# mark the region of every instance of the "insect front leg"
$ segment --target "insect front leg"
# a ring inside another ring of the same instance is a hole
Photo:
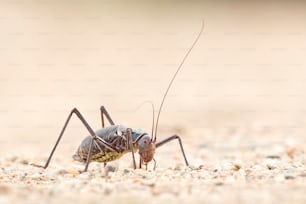
[[[134,169],[136,169],[136,163],[135,159],[134,150],[132,138],[132,134],[131,131],[132,131],[129,127],[127,130],[127,149],[131,149],[133,162]]]
[[[157,148],[175,139],[178,139],[182,154],[183,154],[184,159],[187,166],[189,166],[189,164],[186,157],[184,149],[182,143],[181,139],[178,135],[174,135],[172,136],[171,136],[157,143],[156,144],[156,148]]]

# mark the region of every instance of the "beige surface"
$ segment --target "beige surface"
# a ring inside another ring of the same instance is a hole
[[[165,200],[177,204],[178,200],[201,203],[205,201],[219,203],[257,203],[258,199],[265,203],[292,202],[305,203],[305,162],[306,62],[305,53],[306,49],[305,4],[293,2],[247,3],[238,1],[230,3],[204,3],[200,4],[137,2],[122,3],[109,1],[103,2],[72,3],[68,1],[55,3],[44,1],[28,3],[20,1],[0,1],[0,8],[0,162],[0,203],[33,203],[84,202],[88,199],[91,203],[105,202],[128,203],[159,202]],[[117,171],[109,173],[108,178],[99,164],[91,164],[89,173],[78,175],[75,171],[84,167],[71,161],[71,156],[87,132],[77,119],[72,120],[48,170],[43,170],[32,167],[27,163],[44,163],[70,110],[77,106],[93,128],[100,128],[99,107],[105,105],[116,123],[150,131],[152,112],[148,105],[136,109],[140,104],[148,100],[152,101],[157,109],[165,89],[177,67],[199,30],[202,18],[206,21],[204,34],[189,57],[170,91],[161,116],[158,141],[176,132],[182,136],[190,163],[198,170],[185,169],[177,144],[173,143],[157,150],[156,157],[158,165],[157,171],[131,170],[130,154],[111,164]]]

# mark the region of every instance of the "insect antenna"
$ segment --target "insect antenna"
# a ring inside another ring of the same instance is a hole
[[[199,39],[203,31],[204,27],[204,21],[203,19],[201,29],[195,40],[185,55],[183,59],[179,65],[169,84],[166,90],[166,91],[163,96],[162,101],[160,105],[156,121],[155,131],[154,138],[152,133],[152,137],[151,141],[156,142],[156,138],[158,127],[159,118],[161,113],[162,108],[166,97],[168,93],[170,88],[182,66],[192,50],[194,46],[195,46]]]

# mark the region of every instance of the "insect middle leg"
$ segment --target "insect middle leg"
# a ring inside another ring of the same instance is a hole
[[[132,135],[131,131],[132,131],[129,127],[127,130],[127,146],[126,148],[131,150],[133,162],[133,166],[135,170],[136,168],[136,164],[134,152],[132,137]],[[114,121],[112,119],[104,106],[101,106],[100,108],[101,116],[102,128],[106,127],[105,126],[104,119],[104,115],[105,115],[108,121],[111,125],[115,125]],[[105,167],[107,163],[104,163],[104,167]]]
[[[104,106],[101,106],[100,109],[101,118],[102,128],[106,127],[105,126],[104,119],[104,115],[105,115],[107,119],[110,124],[111,125],[115,125],[115,124],[110,116],[110,115]],[[107,164],[107,163],[105,161],[104,166],[105,168]]]
[[[136,169],[136,163],[135,159],[134,150],[132,136],[131,130],[132,131],[129,127],[127,130],[127,149],[130,149],[132,154],[133,164],[134,169]]]
[[[178,135],[175,135],[171,136],[157,143],[156,144],[156,148],[157,148],[175,139],[178,139],[181,150],[182,153],[185,161],[185,163],[188,167],[189,165],[189,164],[187,160],[187,157],[186,157],[184,149],[182,143],[181,139]]]
[[[102,139],[96,136],[95,132],[93,130],[89,125],[88,123],[81,114],[75,107],[70,113],[64,125],[56,142],[46,162],[44,166],[38,166],[40,167],[47,168],[56,149],[60,141],[73,114],[77,115],[78,117],[89,132],[92,138],[90,144],[86,160],[86,163],[84,171],[87,171],[91,156],[93,146],[93,142],[94,144],[95,140],[99,140],[104,146],[112,151],[117,151],[116,149],[112,147],[113,146]]]

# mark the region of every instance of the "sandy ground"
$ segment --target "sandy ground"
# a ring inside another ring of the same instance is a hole
[[[163,202],[174,203],[305,203],[306,155],[306,93],[306,64],[305,53],[306,49],[305,4],[297,1],[256,3],[240,1],[229,3],[160,3],[132,1],[128,3],[106,1],[102,3],[92,2],[83,3],[36,1],[29,3],[21,1],[1,1],[0,6],[0,168],[0,203],[159,203]],[[149,105],[139,106],[145,101],[152,101],[157,111],[162,95],[178,65],[199,31],[203,18],[205,22],[205,31],[178,76],[170,91],[161,115],[157,140],[161,140],[175,133],[181,135],[190,166],[186,168],[177,142],[172,142],[156,150],[157,167],[155,171],[142,169],[132,170],[130,153],[104,168],[102,164],[91,162],[88,173],[79,173],[85,166],[73,161],[71,157],[81,141],[88,133],[77,118],[72,119],[49,167],[45,171],[30,164],[44,164],[71,109],[76,106],[95,130],[101,127],[99,107],[104,104],[116,123],[151,131],[152,111]]]

